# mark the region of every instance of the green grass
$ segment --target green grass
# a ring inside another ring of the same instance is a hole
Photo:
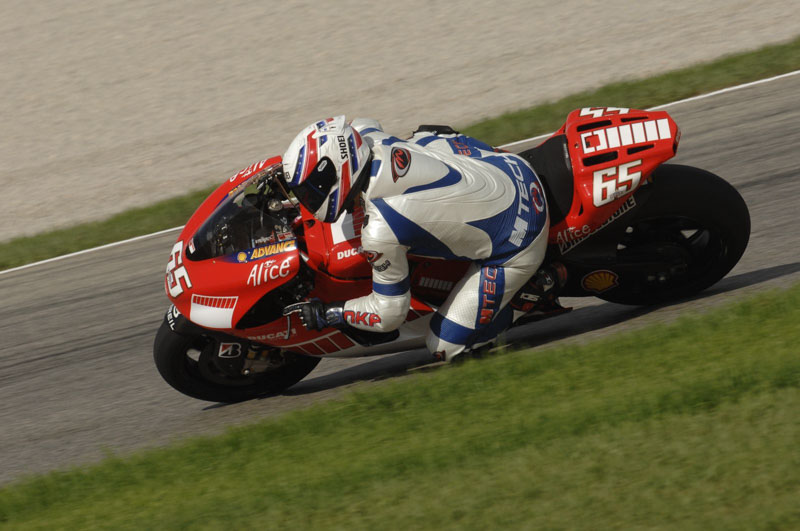
[[[568,96],[558,101],[511,113],[463,128],[465,133],[497,145],[554,130],[562,124],[569,111],[582,106],[620,106],[645,108],[677,100],[733,85],[800,69],[800,37],[789,43],[766,47],[757,51],[735,55],[711,62],[667,73],[654,78],[615,83],[596,90]],[[206,189],[181,197],[160,202],[146,208],[135,209],[100,222],[83,224],[72,228],[16,239],[0,244],[0,270],[184,224],[187,219],[211,189]]]
[[[660,325],[586,345],[523,351],[420,373],[375,387],[366,387],[340,400],[247,427],[235,428],[222,437],[198,439],[127,458],[111,458],[98,465],[34,478],[0,490],[0,522],[15,529],[43,528],[360,529],[426,529],[549,528],[784,529],[800,527],[800,355],[800,285],[788,291],[766,294],[705,315],[686,316],[669,325]]]

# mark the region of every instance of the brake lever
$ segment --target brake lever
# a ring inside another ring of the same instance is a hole
[[[302,311],[302,307],[308,303],[304,302],[299,302],[288,305],[283,309],[282,313],[284,316],[288,316],[293,313],[298,313]]]

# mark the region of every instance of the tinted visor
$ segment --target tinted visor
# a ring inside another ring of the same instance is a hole
[[[332,188],[337,184],[337,178],[335,166],[326,156],[317,165],[308,177],[299,185],[292,189],[295,196],[300,202],[304,206],[313,213],[318,211],[328,197]]]

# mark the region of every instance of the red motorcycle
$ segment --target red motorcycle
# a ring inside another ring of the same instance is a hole
[[[333,225],[319,222],[292,198],[282,184],[280,156],[255,163],[226,180],[192,215],[172,249],[166,270],[165,289],[172,302],[153,345],[155,362],[162,377],[177,390],[195,398],[218,402],[233,402],[282,391],[304,378],[323,357],[370,356],[423,347],[430,317],[464,273],[469,263],[409,255],[412,302],[404,325],[390,333],[367,332],[351,328],[308,331],[295,314],[283,315],[286,306],[313,297],[326,301],[346,300],[371,292],[371,268],[360,248],[360,229],[364,213],[357,207]],[[583,108],[570,113],[565,124],[542,144],[519,154],[529,162],[544,184],[550,215],[549,246],[543,266],[567,273],[548,297],[531,297],[518,324],[569,311],[559,305],[556,296],[595,296],[607,301],[637,305],[661,303],[690,296],[714,284],[730,271],[743,254],[749,238],[750,222],[747,206],[736,189],[716,175],[693,167],[664,163],[676,154],[681,132],[668,113],[618,108]]]

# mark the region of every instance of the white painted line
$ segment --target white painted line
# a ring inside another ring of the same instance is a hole
[[[109,248],[144,239],[164,234],[182,229],[184,226],[179,226],[149,234],[143,235],[120,241],[96,247],[75,252],[20,266],[13,268],[0,271],[0,275],[29,268],[35,266],[53,262],[88,253],[95,251]]]
[[[6,270],[0,271],[0,275],[32,267],[38,265],[52,262],[87,253],[120,245],[155,236],[182,229],[184,226],[180,226],[150,234],[144,235],[121,241],[56,257]],[[800,70],[791,72],[768,78],[718,90],[708,93],[668,103],[653,107],[646,110],[656,110],[703,99],[734,91],[800,74]],[[502,145],[500,148],[506,149],[513,146],[549,137],[554,133],[550,132],[544,134]]]
[[[800,74],[800,69],[792,72],[787,73],[772,77],[722,89],[708,93],[668,103],[653,107],[647,110],[657,110],[676,105],[699,100],[742,89],[797,75]]]
[[[652,107],[645,110],[657,110],[689,102],[696,101],[750,87],[789,77],[800,74],[800,70],[795,71],[735,86],[726,88],[700,95]],[[548,133],[525,139],[506,144],[498,147],[505,149],[521,144],[549,137],[553,132]]]
[[[498,147],[502,149],[507,149],[514,146],[525,143],[537,140],[546,138],[552,135],[553,131],[548,133],[542,134],[537,136],[517,141],[499,146]]]

